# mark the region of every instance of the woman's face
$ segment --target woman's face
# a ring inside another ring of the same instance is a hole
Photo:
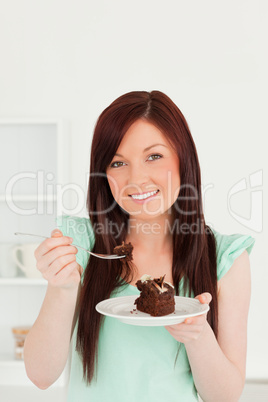
[[[133,217],[140,219],[148,219],[157,217],[164,214],[168,214],[170,208],[177,198],[180,190],[179,160],[175,151],[163,134],[157,127],[145,120],[140,119],[133,123],[126,133],[113,159],[106,172],[109,184],[114,198],[119,205]]]

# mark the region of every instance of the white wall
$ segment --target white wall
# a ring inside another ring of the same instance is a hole
[[[205,196],[205,210],[208,222],[224,233],[249,233],[257,239],[251,259],[253,289],[249,328],[248,378],[268,378],[266,341],[268,332],[265,291],[268,277],[267,270],[267,215],[263,214],[256,191],[263,191],[263,206],[265,202],[264,182],[267,178],[266,140],[267,132],[267,61],[267,18],[268,6],[266,0],[231,0],[221,1],[205,0],[175,1],[124,1],[48,0],[44,1],[26,0],[11,0],[2,4],[0,16],[0,117],[59,117],[69,120],[72,136],[71,181],[85,188],[88,169],[92,131],[98,115],[116,97],[130,90],[147,90],[158,89],[168,94],[182,110],[188,121],[199,152],[204,185],[207,189]],[[247,219],[252,215],[255,221],[241,223],[228,209],[228,191],[244,178],[248,188],[232,196],[231,205],[235,213]],[[249,178],[252,173],[263,171],[263,179],[254,190],[256,199],[251,198]]]

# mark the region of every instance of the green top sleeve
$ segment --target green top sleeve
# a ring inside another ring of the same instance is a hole
[[[72,216],[64,215],[56,218],[57,227],[62,231],[63,235],[70,236],[73,240],[73,244],[80,246],[90,251],[93,248],[95,241],[93,229],[90,222],[88,218],[84,218]],[[77,263],[82,266],[84,272],[88,262],[89,254],[79,248],[76,257]]]
[[[221,234],[213,230],[214,235],[216,240],[217,264],[217,275],[219,280],[226,274],[233,264],[236,258],[240,256],[245,249],[250,255],[255,242],[255,239],[250,236],[246,235],[236,234],[229,235]]]

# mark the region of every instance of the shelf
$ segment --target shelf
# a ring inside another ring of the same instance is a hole
[[[27,376],[25,369],[24,361],[15,359],[12,354],[0,354],[0,386],[33,386],[32,382],[31,382]],[[69,361],[59,379],[52,385],[53,388],[61,386],[65,386],[67,382],[69,370]]]
[[[22,360],[16,360],[12,354],[0,354],[0,385],[32,385],[26,374],[25,370],[24,361]]]
[[[0,368],[5,367],[10,367],[10,368],[14,367],[19,368],[23,368],[24,366],[24,361],[22,360],[16,360],[14,356],[10,354],[0,354]]]
[[[0,386],[33,386],[32,382],[31,382],[27,376],[25,369],[24,360],[16,360],[12,354],[4,354],[0,353]],[[67,363],[62,373],[56,382],[52,386],[53,388],[65,386],[67,383],[69,375],[69,367],[70,369],[69,357]]]
[[[42,286],[47,285],[47,281],[45,279],[41,278],[32,278],[18,277],[16,278],[0,278],[0,286],[18,286],[16,285],[23,286],[29,286],[29,285],[33,286],[37,286],[41,285]]]
[[[10,244],[11,248],[16,244],[21,244],[21,239],[14,236],[14,232],[39,233],[50,233],[55,226],[55,221],[58,210],[58,202],[68,206],[71,198],[69,190],[65,193],[66,188],[69,184],[70,168],[69,125],[67,121],[55,118],[0,118],[0,137],[2,146],[0,150],[1,172],[0,200],[1,218],[0,243]],[[0,353],[0,400],[17,401],[17,397],[11,398],[8,393],[14,386],[35,391],[36,395],[20,400],[50,400],[45,393],[50,391],[38,390],[27,377],[23,360],[16,360],[13,352],[14,344],[10,329],[16,325],[33,323],[38,315],[44,299],[48,283],[41,275],[31,278],[25,277],[19,269],[14,277],[5,277],[4,273],[12,275],[7,268],[0,279],[0,302],[3,312],[0,318],[0,332],[2,341]],[[69,365],[52,387],[64,387],[67,382]],[[11,254],[7,251],[6,256],[2,253],[1,263],[4,267],[9,267],[9,263],[12,259]],[[2,397],[4,386],[7,391],[7,397]],[[38,397],[44,394],[43,398]]]

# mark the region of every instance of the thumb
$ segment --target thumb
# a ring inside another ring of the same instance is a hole
[[[195,298],[199,300],[200,303],[205,304],[210,304],[210,303],[212,299],[212,297],[210,293],[209,292],[205,292],[201,294],[196,296]]]
[[[56,238],[61,237],[63,236],[62,232],[58,229],[57,228],[55,229],[51,232],[51,237]]]

